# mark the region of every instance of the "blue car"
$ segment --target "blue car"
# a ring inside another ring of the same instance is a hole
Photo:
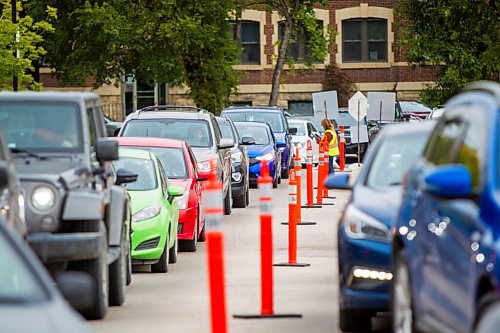
[[[270,175],[273,180],[273,186],[275,189],[280,182],[281,184],[281,164],[280,151],[277,146],[271,127],[267,123],[249,122],[234,122],[240,137],[244,142],[255,143],[247,146],[249,161],[249,176],[250,186],[257,186],[257,180],[260,176],[261,166],[261,161],[268,161]]]
[[[431,135],[422,157],[408,174],[403,191],[401,208],[394,232],[393,248],[394,268],[393,293],[393,332],[472,332],[487,308],[500,298],[500,144],[499,140],[500,122],[500,85],[492,83],[477,83],[451,99],[446,105],[446,111]]]
[[[296,134],[296,129],[289,128],[289,126],[283,110],[278,107],[268,107],[262,106],[254,107],[247,106],[243,107],[235,107],[227,108],[222,111],[221,116],[225,116],[229,118],[234,122],[261,122],[269,124],[275,137],[277,147],[279,148],[281,156],[281,174],[282,178],[287,179],[289,175],[289,171],[293,166],[292,134]]]
[[[391,238],[390,229],[394,225],[399,209],[401,194],[401,183],[406,172],[418,158],[435,124],[430,121],[428,122],[386,126],[380,133],[370,149],[361,172],[352,188],[352,195],[338,224],[339,306],[339,320],[341,329],[348,332],[369,331],[371,327],[371,317],[377,313],[390,311],[390,284],[392,279],[391,260]],[[344,189],[349,187],[349,174],[339,173],[328,178],[326,182],[327,187]]]

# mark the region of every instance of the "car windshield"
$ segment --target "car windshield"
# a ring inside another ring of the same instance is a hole
[[[339,116],[336,120],[337,125],[340,126],[350,127],[351,126],[357,126],[358,124],[357,120],[353,117],[347,112],[339,112]],[[365,124],[365,118],[363,118],[360,122],[361,125]]]
[[[72,103],[38,102],[9,102],[0,104],[0,122],[4,130],[8,146],[10,148],[42,152],[83,152],[83,147],[81,129],[81,123],[78,106]]]
[[[133,148],[145,150],[153,152],[157,157],[160,161],[168,178],[173,179],[187,179],[187,169],[183,151],[181,148],[150,147],[128,146],[126,148]]]
[[[138,175],[137,181],[129,183],[125,185],[127,190],[138,191],[144,191],[153,190],[157,188],[157,180],[155,167],[153,161],[149,159],[136,158],[128,157],[120,157],[120,159],[113,162],[114,170],[124,169],[130,172],[134,173]]]
[[[223,138],[232,139],[234,143],[235,142],[236,142],[231,126],[228,121],[219,121],[218,119],[218,124],[220,128],[222,135]]]
[[[307,136],[306,128],[305,127],[304,123],[300,122],[293,122],[289,121],[289,127],[292,128],[296,128],[297,130],[296,134],[294,135],[301,136]]]
[[[122,136],[129,137],[150,137],[167,138],[187,141],[192,147],[212,147],[212,138],[208,122],[204,120],[192,120],[169,118],[170,119],[161,118],[163,119],[133,120],[126,123]]]
[[[371,164],[366,182],[367,186],[375,188],[387,188],[393,186],[397,186],[401,184],[403,176],[414,163],[421,154],[426,141],[427,136],[420,132],[415,133],[408,133],[404,135],[392,136],[385,136]]]
[[[405,101],[400,101],[400,105],[403,112],[423,112],[430,113],[432,110],[426,106],[422,104],[417,102]]]
[[[32,303],[44,301],[48,300],[48,292],[37,278],[36,274],[30,267],[28,262],[19,254],[17,250],[6,236],[3,230],[0,231],[0,304],[15,304]],[[0,221],[1,224],[5,221]]]
[[[257,127],[258,126],[253,126],[237,125],[237,127],[240,137],[252,137],[255,141],[255,145],[270,145],[271,141],[268,132],[266,128],[261,126]]]
[[[261,122],[268,123],[275,134],[276,133],[285,132],[284,117],[280,112],[252,111],[246,110],[239,112],[232,111],[230,112],[224,113],[224,116],[228,117],[234,122]]]

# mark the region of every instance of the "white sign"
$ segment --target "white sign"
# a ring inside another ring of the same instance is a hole
[[[395,108],[396,94],[392,92],[368,92],[368,107],[367,120],[388,121],[395,121]]]
[[[331,119],[336,119],[338,116],[338,106],[337,91],[328,91],[326,92],[320,92],[312,94],[314,114],[314,119],[319,118],[320,120],[324,119],[326,114],[326,118]]]
[[[368,134],[367,125],[360,125],[359,128],[359,141],[358,138],[358,126],[351,126],[350,129],[351,139],[351,143],[358,143],[358,142],[362,143],[367,142],[369,141],[368,136]]]
[[[367,115],[368,109],[368,99],[359,91],[358,91],[349,99],[348,104],[348,111],[351,116],[356,120],[359,122],[361,120]],[[359,119],[358,117],[359,114]]]

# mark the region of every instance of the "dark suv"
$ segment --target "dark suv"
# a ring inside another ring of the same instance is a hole
[[[234,122],[263,122],[269,124],[274,134],[277,144],[281,154],[281,172],[282,178],[288,178],[290,168],[293,168],[292,160],[293,156],[292,145],[292,136],[296,131],[296,129],[290,129],[284,113],[284,110],[278,107],[273,107],[259,106],[253,107],[245,106],[243,107],[233,107],[227,108],[222,111],[221,116],[225,116],[229,118]]]
[[[24,92],[20,93],[0,93],[0,122],[4,129],[7,145],[11,150],[25,198],[25,216],[28,227],[28,242],[53,275],[62,270],[71,270],[87,272],[95,283],[92,306],[79,310],[88,318],[97,319],[105,316],[108,305],[121,305],[124,301],[125,286],[130,280],[130,208],[127,191],[123,187],[114,185],[114,176],[109,161],[118,159],[118,147],[116,142],[107,139],[98,95],[89,93],[45,93]],[[116,179],[118,183],[135,180],[137,176],[126,173],[125,179],[119,171]]]
[[[230,119],[226,117],[216,117],[218,123],[222,133],[223,137],[233,140],[235,143],[231,149],[232,169],[232,190],[233,206],[237,208],[245,208],[249,203],[249,159],[246,145],[255,143],[251,140],[246,140],[249,138],[240,138],[236,127]]]
[[[210,174],[215,172],[223,184],[224,198],[224,213],[228,216],[231,212],[232,203],[231,190],[231,149],[234,145],[233,140],[223,138],[218,124],[213,114],[205,110],[194,107],[182,106],[150,106],[128,115],[118,136],[131,137],[151,137],[168,138],[187,141],[191,147],[197,160],[200,178],[208,178]]]

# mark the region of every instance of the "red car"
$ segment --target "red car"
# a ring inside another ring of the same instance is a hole
[[[160,161],[171,184],[185,189],[184,195],[178,198],[179,212],[179,225],[178,229],[179,249],[182,251],[195,252],[197,247],[197,241],[205,241],[205,228],[202,203],[203,179],[199,178],[197,162],[191,149],[186,142],[177,140],[147,137],[117,137],[116,139],[120,146],[147,150],[154,152]]]

